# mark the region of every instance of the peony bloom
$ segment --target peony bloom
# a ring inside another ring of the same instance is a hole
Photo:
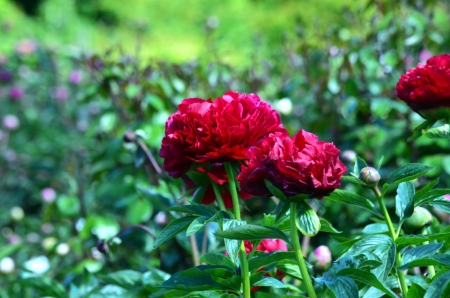
[[[425,65],[420,64],[415,68],[408,70],[406,74],[402,75],[396,87],[396,93],[399,98],[407,103],[411,109],[420,114],[423,118],[431,120],[439,120],[450,116],[450,111],[447,109],[450,108],[450,54],[444,54],[439,56],[435,56],[427,60]]]
[[[320,199],[324,196],[328,195],[340,186],[341,177],[345,173],[346,168],[339,158],[340,151],[331,143],[318,141],[318,138],[314,134],[301,130],[292,139],[281,133],[275,133],[266,138],[256,145],[250,148],[247,154],[249,161],[247,165],[242,167],[242,171],[238,176],[243,191],[256,195],[270,195],[269,189],[265,186],[265,180],[270,181],[273,185],[281,190],[285,195],[289,197],[301,194],[305,194]]]
[[[330,249],[326,246],[322,245],[318,247],[309,255],[308,262],[312,264],[315,269],[319,271],[326,271],[331,266],[332,260],[332,255]]]
[[[229,91],[214,101],[195,98],[185,99],[178,107],[178,111],[170,116],[166,124],[166,134],[162,141],[160,156],[164,158],[164,168],[171,176],[176,178],[180,177],[188,171],[193,163],[209,163],[219,167],[225,162],[240,161],[246,159],[246,153],[248,149],[263,138],[276,132],[284,135],[288,135],[281,123],[278,113],[256,95],[233,92]]]

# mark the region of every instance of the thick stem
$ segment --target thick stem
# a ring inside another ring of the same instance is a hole
[[[239,254],[241,270],[241,274],[243,286],[244,298],[251,298],[250,291],[250,280],[249,275],[248,262],[244,242],[242,242]],[[236,220],[241,220],[239,202],[236,186],[235,179],[232,168],[230,163],[226,163],[224,164],[227,175],[230,187],[230,191],[232,199],[234,215]]]
[[[297,221],[296,216],[297,203],[291,201],[290,206],[290,226],[291,240],[293,245],[297,263],[299,267],[304,282],[307,288],[308,296],[313,298],[317,297],[310,277],[307,268],[302,252],[299,239],[296,222]]]
[[[382,195],[377,186],[373,186],[372,190],[377,198],[379,204],[382,210],[387,225],[389,230],[389,233],[394,242],[397,238],[397,235],[393,225],[389,214],[383,199]],[[406,297],[408,290],[407,286],[404,272],[402,270],[396,269],[398,278],[398,282],[402,293],[402,297]],[[402,260],[401,257],[400,252],[396,251],[395,260],[395,265],[398,269],[402,264]]]
[[[434,266],[431,265],[429,266],[428,267],[429,278],[432,279],[435,275],[436,274]],[[426,229],[425,229],[423,233],[423,235],[429,234],[428,233]],[[424,244],[425,245],[429,244],[429,241],[425,241]]]

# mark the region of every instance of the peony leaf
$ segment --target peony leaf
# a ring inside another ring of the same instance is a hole
[[[158,247],[166,241],[172,238],[183,231],[186,230],[193,220],[194,221],[197,217],[195,216],[186,216],[188,217],[183,217],[175,220],[171,222],[165,227],[157,238],[155,242],[153,247],[154,249]]]
[[[410,142],[417,139],[421,136],[424,129],[427,129],[431,127],[436,121],[437,120],[426,120],[414,129],[411,136],[407,139],[407,142]]]
[[[422,197],[428,193],[434,186],[436,186],[439,181],[439,178],[436,178],[436,179],[429,183],[421,189],[416,192],[414,196],[414,202],[416,202],[420,201]],[[416,204],[415,206],[417,206]]]
[[[266,186],[272,195],[281,200],[282,200],[286,201],[287,199],[286,195],[279,189],[273,185],[270,181],[265,179],[264,181]]]
[[[243,225],[230,228],[226,230],[215,233],[215,235],[226,239],[243,240],[262,240],[267,238],[280,239],[284,240],[286,242],[290,242],[286,235],[280,230],[276,228],[272,227],[268,227],[255,225],[251,224],[246,224],[248,225]],[[226,223],[227,221],[223,222]]]
[[[235,266],[229,257],[222,253],[206,253],[200,257],[200,261],[206,264],[211,265],[223,266],[228,267],[234,270],[235,270]]]
[[[357,178],[358,178],[361,170],[362,169],[369,166],[367,164],[363,159],[358,156],[357,156],[355,160],[355,163],[353,171],[353,176]]]
[[[411,181],[407,181],[399,184],[397,189],[396,204],[396,213],[398,217],[402,220],[409,217],[413,214],[414,210],[414,200],[415,190],[414,185]]]
[[[337,189],[327,197],[327,199],[333,201],[346,204],[357,206],[365,209],[371,212],[381,218],[382,218],[382,215],[376,210],[374,205],[372,202],[365,198],[357,194],[348,191]]]
[[[229,254],[230,257],[234,264],[238,264],[237,261],[237,257],[240,247],[242,243],[241,239],[235,240],[229,239],[225,239],[224,241],[226,250]],[[246,221],[234,220],[227,220],[223,221],[223,231],[221,232],[228,232],[234,228],[241,226],[246,225]]]
[[[387,183],[390,185],[412,180],[424,174],[429,171],[434,169],[434,167],[427,166],[422,164],[414,163],[410,163],[412,164],[407,164],[403,166],[394,172],[390,177]]]
[[[369,272],[364,271],[360,269],[352,268],[347,268],[340,270],[337,274],[337,276],[346,276],[352,278],[352,279],[366,284],[376,288],[380,290],[386,294],[391,297],[397,297],[397,296],[393,291],[386,287],[379,281],[375,275]]]
[[[270,253],[266,253],[260,256],[253,257],[253,258],[249,260],[249,271],[255,271],[263,267],[266,267],[272,264],[275,264],[281,261],[288,259],[294,260],[295,256],[294,252],[278,251],[277,251]]]
[[[358,178],[353,176],[342,176],[342,180],[345,181],[365,186],[366,184]]]
[[[398,268],[398,269],[403,270],[416,267],[436,266],[440,266],[448,268],[450,268],[450,255],[446,254],[437,254],[437,255],[415,259],[409,262],[407,262],[403,265]]]
[[[448,271],[434,278],[433,279],[428,289],[425,294],[424,298],[427,298],[442,297],[443,292],[445,291],[450,282],[450,271]]]
[[[334,228],[329,222],[324,219],[320,219],[321,228],[320,229],[321,232],[338,233],[342,233],[342,231],[339,231]]]
[[[286,288],[286,286],[282,282],[277,279],[270,277],[263,277],[262,279],[251,285],[253,286],[268,287],[277,288]]]
[[[442,126],[436,127],[428,129],[425,129],[421,132],[429,138],[432,139],[449,139],[450,137],[450,126],[449,124],[445,124]]]
[[[297,226],[301,233],[307,236],[314,236],[320,231],[321,227],[321,223],[315,211],[310,207],[308,203],[304,202],[300,202],[302,203],[298,203],[297,210],[297,216],[298,214],[297,222]]]

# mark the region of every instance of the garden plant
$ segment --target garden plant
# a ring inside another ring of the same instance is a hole
[[[290,297],[388,297],[419,298],[450,297],[450,136],[450,53],[450,30],[447,25],[450,6],[436,1],[370,1],[358,12],[343,8],[342,21],[310,40],[300,21],[283,36],[282,45],[269,51],[272,56],[263,58],[255,52],[249,65],[230,65],[222,61],[214,40],[214,26],[205,22],[209,55],[190,62],[147,61],[138,55],[130,55],[117,48],[103,53],[90,53],[74,48],[57,49],[30,38],[19,41],[14,50],[0,55],[0,203],[0,297],[162,297],[241,297],[245,298]]]

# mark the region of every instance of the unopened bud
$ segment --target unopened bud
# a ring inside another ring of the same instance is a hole
[[[409,234],[420,234],[424,228],[432,224],[432,216],[430,212],[426,209],[422,207],[415,207],[414,212],[411,217],[407,218],[404,223],[403,226],[404,231]]]
[[[132,131],[126,131],[123,137],[123,141],[126,143],[128,143],[135,142],[137,138],[137,135]]]
[[[330,249],[326,246],[322,245],[318,247],[310,254],[308,260],[313,266],[316,271],[318,271],[322,272],[327,270],[331,265],[332,261],[332,257]]]
[[[377,170],[371,167],[364,167],[360,172],[359,179],[365,183],[370,186],[374,186],[375,185],[379,182],[380,178],[380,176]]]

